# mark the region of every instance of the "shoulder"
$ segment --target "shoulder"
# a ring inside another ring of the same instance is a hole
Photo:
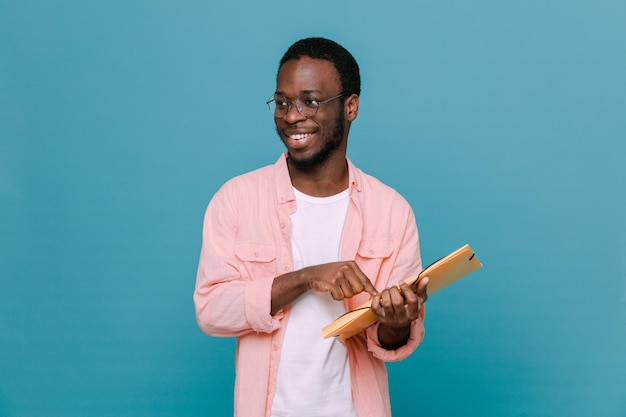
[[[266,166],[234,177],[226,181],[211,198],[207,207],[206,216],[217,216],[220,222],[227,222],[240,215],[236,213],[248,213],[256,211],[259,205],[271,198],[272,181],[270,181],[273,170],[272,166]]]
[[[229,188],[246,187],[255,186],[261,183],[272,180],[275,174],[275,169],[274,165],[269,165],[245,173],[234,177],[225,182],[222,188]]]
[[[231,178],[222,185],[215,195],[215,197],[222,198],[234,198],[240,196],[244,196],[259,192],[266,191],[270,188],[275,181],[275,174],[276,170],[274,165],[269,165]]]
[[[388,206],[403,207],[401,208],[410,209],[410,206],[407,200],[394,188],[384,183],[377,178],[352,165],[351,170],[353,174],[353,186],[357,189],[360,196],[368,202],[378,202],[383,205]]]

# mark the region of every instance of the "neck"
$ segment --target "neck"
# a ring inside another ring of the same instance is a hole
[[[288,167],[292,185],[301,192],[311,196],[320,197],[325,197],[337,194],[348,188],[348,165],[344,155],[340,155],[342,159],[336,158],[331,158],[318,166],[307,168],[299,168],[294,166],[287,160]]]

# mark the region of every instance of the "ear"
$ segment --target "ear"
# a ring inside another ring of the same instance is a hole
[[[344,110],[346,113],[346,119],[349,123],[355,120],[358,114],[359,104],[359,95],[353,94],[345,100]]]

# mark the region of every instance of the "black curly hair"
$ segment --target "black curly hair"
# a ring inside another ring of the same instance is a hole
[[[281,59],[278,71],[282,68],[283,64],[288,61],[294,59],[298,59],[303,56],[315,59],[322,59],[330,61],[338,72],[342,88],[342,92],[345,98],[353,94],[360,95],[361,85],[360,74],[358,64],[352,55],[343,47],[334,41],[318,37],[312,37],[299,40],[289,47]]]

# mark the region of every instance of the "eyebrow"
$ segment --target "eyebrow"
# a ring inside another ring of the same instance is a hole
[[[318,93],[323,94],[322,91],[318,90],[302,90],[298,95],[310,93]],[[274,95],[275,94],[278,94],[287,97],[287,96],[284,92],[280,91],[275,91]]]

